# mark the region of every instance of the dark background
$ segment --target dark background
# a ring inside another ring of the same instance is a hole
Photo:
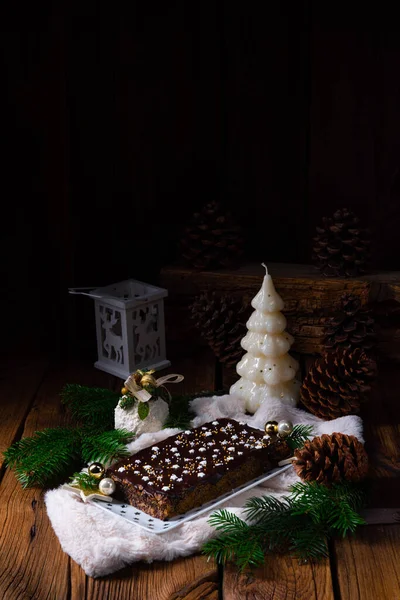
[[[380,5],[368,10],[363,3],[329,3],[300,0],[296,2],[244,3],[132,2],[129,9],[121,3],[66,8],[63,3],[9,3],[1,8],[1,70],[2,216],[1,223],[3,350],[21,347],[71,351],[71,346],[92,331],[93,309],[90,299],[70,297],[66,289],[71,286],[99,286],[132,277],[153,283],[161,267],[175,259],[180,228],[196,208],[216,198],[229,206],[247,230],[246,260],[277,262],[310,262],[311,238],[320,218],[345,205],[354,210],[373,231],[373,268],[383,270],[397,269],[400,246],[400,33],[397,18]]]

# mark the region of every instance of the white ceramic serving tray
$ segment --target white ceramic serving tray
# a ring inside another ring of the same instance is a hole
[[[111,498],[108,503],[95,497],[89,501],[99,508],[117,515],[149,532],[160,534],[170,531],[185,522],[192,520],[201,515],[211,511],[230,499],[250,489],[287,470],[292,465],[287,465],[277,468],[225,494],[214,500],[192,510],[184,514],[165,521],[152,517],[140,510],[132,506]]]

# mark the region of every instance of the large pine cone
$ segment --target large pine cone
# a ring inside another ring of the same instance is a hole
[[[238,266],[239,260],[243,252],[244,239],[242,228],[234,222],[232,215],[224,210],[218,202],[212,202],[203,207],[201,211],[194,214],[191,221],[185,229],[180,243],[182,256],[189,265],[200,270],[209,270],[215,268],[233,268]]]
[[[355,436],[351,436],[340,433],[334,433],[330,435],[325,434],[305,442],[304,446],[295,450],[294,455],[296,459],[293,463],[298,476],[305,481],[314,481],[328,485],[332,483],[344,481],[358,482],[366,477],[368,470],[368,457],[364,447]]]
[[[336,210],[333,217],[323,218],[323,225],[317,228],[317,235],[314,239],[313,254],[313,259],[322,273],[328,277],[338,277],[342,276],[351,277],[364,273],[369,254],[369,242],[366,230],[360,228],[358,218],[348,209]]]
[[[357,414],[360,410],[361,402],[366,399],[372,381],[376,375],[376,362],[361,349],[354,349],[338,348],[333,352],[327,352],[316,360],[305,377],[300,389],[301,400],[304,406],[313,414],[326,420],[334,419],[349,414]]]
[[[196,297],[190,308],[192,317],[195,321],[196,327],[198,328],[220,362],[227,366],[231,366],[237,364],[245,352],[241,347],[240,343],[246,332],[246,323],[250,315],[251,310],[250,307],[245,307],[240,300],[225,296],[218,297],[215,292],[209,293],[205,292]]]
[[[375,345],[375,340],[374,321],[371,310],[362,307],[359,298],[346,293],[342,298],[340,310],[326,321],[324,328],[323,341],[326,350],[331,350],[337,347],[354,348],[362,348],[365,350],[371,350]]]

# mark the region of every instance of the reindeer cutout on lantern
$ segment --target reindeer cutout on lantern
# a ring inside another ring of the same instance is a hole
[[[160,335],[158,329],[158,311],[155,305],[151,310],[148,306],[145,311],[140,311],[138,317],[135,322],[135,329],[134,329],[137,341],[135,351],[140,357],[140,362],[144,360],[153,360],[159,356],[160,348]]]
[[[118,335],[112,331],[113,327],[117,324],[119,319],[117,311],[113,311],[112,314],[105,312],[102,315],[100,312],[100,316],[102,323],[102,327],[105,332],[105,337],[102,345],[107,353],[107,359],[113,360],[113,351],[115,354],[115,361],[120,364],[123,362],[123,340],[121,335]]]

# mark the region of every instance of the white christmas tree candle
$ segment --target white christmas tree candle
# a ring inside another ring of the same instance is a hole
[[[242,346],[246,353],[238,364],[236,369],[241,378],[231,388],[229,392],[245,399],[247,411],[253,413],[265,402],[270,398],[277,398],[283,403],[296,406],[299,393],[300,383],[295,377],[299,366],[296,360],[287,353],[295,339],[286,331],[286,319],[280,311],[284,308],[283,300],[276,291],[267,267],[263,264],[267,271],[260,290],[250,304],[255,310],[247,322],[248,332],[241,342]]]

